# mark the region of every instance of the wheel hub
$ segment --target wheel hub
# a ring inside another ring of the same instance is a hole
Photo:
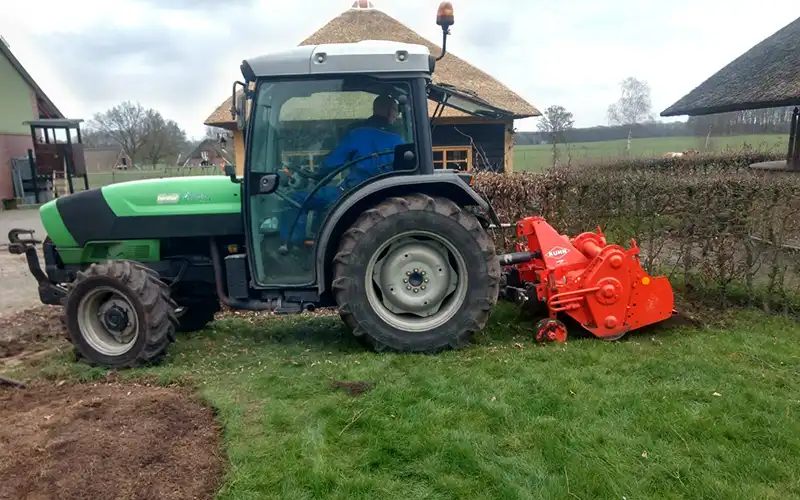
[[[394,314],[412,314],[424,318],[436,314],[440,309],[444,301],[456,288],[458,281],[458,275],[449,262],[447,249],[442,245],[433,241],[423,241],[409,238],[397,241],[390,246],[385,256],[376,263],[372,275],[373,282],[381,292],[383,305]]]
[[[81,301],[79,305],[78,318],[79,327],[84,338],[91,347],[101,353],[108,356],[114,356],[122,354],[128,351],[134,343],[137,337],[138,323],[132,304],[119,292],[109,287],[98,287],[89,292]]]
[[[106,310],[103,315],[102,320],[104,324],[111,332],[120,333],[125,330],[125,329],[129,323],[127,312],[118,305],[114,304]]]

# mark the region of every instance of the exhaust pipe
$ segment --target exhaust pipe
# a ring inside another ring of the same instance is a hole
[[[216,292],[220,301],[227,306],[234,309],[240,309],[254,311],[271,311],[274,309],[269,302],[254,300],[246,300],[232,299],[227,296],[223,288],[223,275],[219,252],[215,241],[212,237],[210,240],[210,253],[214,272]]]

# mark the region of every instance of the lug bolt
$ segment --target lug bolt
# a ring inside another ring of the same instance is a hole
[[[421,287],[422,290],[425,290],[426,288],[425,284],[424,286],[423,284]]]
[[[405,288],[407,288],[407,290],[411,290],[413,288],[409,285]]]
[[[418,293],[419,291],[419,289],[418,288],[414,288],[414,293]]]
[[[428,283],[429,281],[428,277],[427,279],[426,277],[424,280],[425,283]]]
[[[404,279],[403,281],[404,283],[408,283],[408,279]]]
[[[409,272],[408,270],[406,273],[407,276],[410,276],[411,274],[410,270]]]
[[[420,270],[416,268],[412,271],[415,273],[418,273],[419,271]]]
[[[421,273],[423,276],[426,275],[426,271],[423,270]]]

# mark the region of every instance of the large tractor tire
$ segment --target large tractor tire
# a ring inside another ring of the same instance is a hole
[[[344,233],[336,256],[332,288],[342,319],[358,338],[378,351],[434,353],[447,349],[461,348],[470,342],[474,333],[483,328],[498,297],[501,269],[496,256],[494,244],[475,216],[448,199],[419,194],[390,198],[366,212]]]
[[[132,368],[158,362],[175,339],[175,330],[178,322],[175,313],[177,306],[170,296],[170,288],[160,280],[157,273],[136,262],[124,260],[115,260],[93,264],[83,271],[79,272],[64,301],[64,323],[78,358],[92,365],[116,368]]]

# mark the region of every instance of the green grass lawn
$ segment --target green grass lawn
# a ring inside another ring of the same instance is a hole
[[[538,346],[531,341],[532,324],[518,320],[515,309],[507,305],[497,309],[489,327],[477,337],[473,348],[436,356],[377,354],[364,350],[344,332],[337,317],[292,317],[280,319],[227,318],[205,331],[180,338],[160,367],[124,372],[122,377],[153,377],[164,384],[180,382],[196,386],[202,397],[217,409],[230,469],[218,498],[468,499],[621,499],[666,498],[773,499],[800,498],[800,350],[796,323],[747,311],[731,314],[724,324],[703,330],[657,328],[611,344],[591,338],[574,339],[565,345]],[[102,378],[104,371],[73,363],[67,354],[41,367],[39,373],[56,381],[70,376],[88,380]],[[330,386],[330,380],[375,382],[375,388],[356,398]]]
[[[558,146],[561,161],[566,163],[570,153],[574,162],[609,161],[626,155],[627,140],[612,141],[577,143]],[[705,150],[705,137],[666,137],[662,138],[631,139],[631,157],[659,157],[668,152],[680,152],[690,149]],[[709,150],[718,152],[738,148],[745,144],[756,148],[785,150],[788,146],[788,136],[784,134],[766,134],[762,135],[747,135],[720,137],[712,137],[709,146]],[[536,145],[534,146],[515,146],[514,171],[541,171],[552,165],[552,145]]]

